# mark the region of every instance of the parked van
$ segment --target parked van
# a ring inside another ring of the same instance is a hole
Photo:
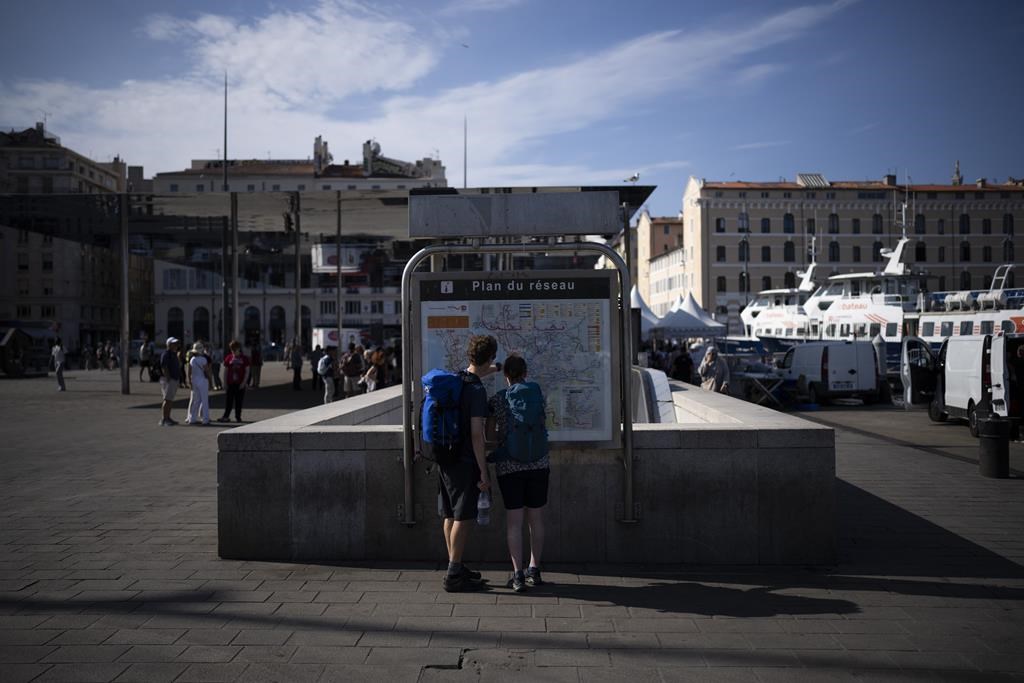
[[[1001,333],[947,338],[936,353],[932,352],[929,343],[918,337],[906,337],[902,343],[901,368],[906,408],[927,407],[930,420],[941,422],[951,417],[967,421],[972,435],[978,436],[978,419],[985,416],[1020,417],[1022,412],[1020,383],[1024,381],[1024,372],[1017,370],[1011,373],[1011,365],[1018,363],[1018,350],[1024,343],[1024,335],[1005,335]]]
[[[834,341],[830,342],[810,342],[790,348],[780,363],[778,373],[786,382],[786,387],[806,397],[812,403],[820,403],[823,399],[845,397],[861,397],[867,403],[876,401],[883,392],[876,351],[871,341]]]

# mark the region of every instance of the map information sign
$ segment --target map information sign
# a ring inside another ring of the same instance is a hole
[[[497,338],[499,362],[514,352],[527,359],[529,379],[540,384],[547,403],[547,424],[551,441],[611,443],[618,438],[618,420],[613,408],[618,399],[617,362],[612,346],[617,343],[617,305],[611,304],[615,273],[527,272],[416,274],[414,286],[414,304],[419,310],[419,354],[416,365],[417,377],[433,368],[464,369],[468,362],[466,351],[470,335],[487,334]],[[505,386],[502,375],[484,380],[489,394]]]

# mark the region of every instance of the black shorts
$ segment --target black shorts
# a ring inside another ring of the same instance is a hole
[[[550,469],[539,469],[519,471],[497,477],[502,496],[504,506],[506,510],[517,510],[525,507],[534,509],[543,507],[547,503]]]
[[[481,479],[478,464],[474,461],[461,461],[453,465],[445,467],[439,467],[439,511],[443,518],[453,518],[460,521],[473,520],[477,515],[477,504],[479,493],[478,483]]]

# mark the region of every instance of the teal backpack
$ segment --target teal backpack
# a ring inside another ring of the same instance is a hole
[[[543,395],[539,386],[534,381],[514,384],[504,391],[504,397],[507,407],[507,427],[505,439],[488,460],[493,462],[504,461],[514,461],[525,464],[539,461],[549,453],[548,434],[545,423],[546,419]]]

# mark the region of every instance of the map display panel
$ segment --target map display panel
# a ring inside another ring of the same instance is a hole
[[[527,359],[529,379],[540,384],[547,403],[547,425],[552,442],[610,442],[614,437],[613,393],[617,384],[613,379],[612,346],[614,323],[611,313],[612,276],[606,274],[553,276],[530,273],[480,273],[475,279],[460,273],[455,280],[454,274],[419,276],[420,338],[419,375],[434,367],[455,371],[467,367],[466,346],[471,334],[488,334],[497,339],[499,362],[514,352]],[[500,373],[484,380],[489,396],[506,385]]]

